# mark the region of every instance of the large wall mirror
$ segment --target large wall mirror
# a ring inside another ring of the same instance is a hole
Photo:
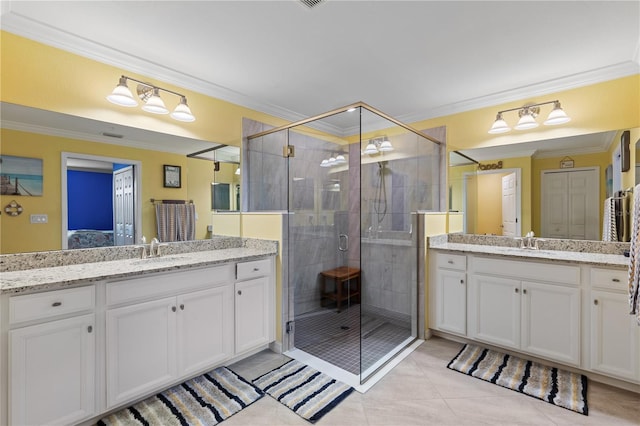
[[[605,201],[607,197],[614,197],[634,185],[638,177],[633,166],[625,173],[615,164],[619,154],[620,136],[623,131],[614,130],[604,132],[500,146],[450,151],[448,175],[449,195],[449,210],[464,214],[464,233],[521,236],[531,231],[540,237],[593,240],[602,240],[602,227]],[[635,153],[636,146],[632,140],[633,160],[639,157]],[[616,180],[616,189],[611,184],[611,180]],[[608,182],[612,189],[607,191]]]
[[[156,235],[154,205],[152,200],[181,200],[195,203],[197,219],[195,239],[210,238],[211,208],[238,210],[240,179],[240,148],[225,144],[171,135],[7,103],[0,103],[3,135],[3,156],[43,159],[43,195],[38,197],[30,197],[25,194],[5,193],[0,196],[3,206],[14,200],[24,207],[25,214],[9,223],[12,218],[4,218],[3,238],[2,253],[10,253],[129,244],[139,244],[143,235],[149,240]],[[117,242],[118,227],[114,181],[116,173],[123,174],[127,167],[131,174],[131,218],[121,222],[121,234],[128,237]],[[163,170],[164,166],[179,166],[181,184],[177,187],[163,185]],[[189,158],[187,154],[211,149],[218,148],[215,159],[221,166],[215,171],[213,158]],[[225,201],[218,208],[213,198],[222,196],[220,191],[214,191],[214,182],[226,187]],[[30,214],[46,214],[48,223],[43,225],[29,223]]]

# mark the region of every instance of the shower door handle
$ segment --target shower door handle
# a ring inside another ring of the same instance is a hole
[[[346,252],[348,249],[348,241],[349,243],[348,235],[344,234],[339,234],[338,249],[341,251]]]

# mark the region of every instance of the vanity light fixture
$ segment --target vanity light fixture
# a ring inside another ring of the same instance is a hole
[[[543,123],[545,125],[557,125],[569,122],[571,119],[563,110],[558,100],[526,105],[522,107],[509,109],[500,111],[496,114],[496,119],[488,133],[493,134],[498,134],[507,132],[512,130],[503,118],[504,112],[518,111],[519,119],[514,128],[517,130],[525,130],[534,128],[540,126],[536,119],[540,111],[540,106],[551,104],[555,105],[547,118]]]
[[[329,159],[323,159],[320,165],[320,167],[332,167],[348,163],[344,155],[340,154],[334,156],[333,153]]]
[[[370,139],[368,143],[363,152],[364,154],[369,155],[374,155],[380,152],[389,152],[394,150],[392,145],[388,138],[386,136],[378,138]]]
[[[118,105],[128,107],[134,107],[138,105],[138,101],[134,96],[127,85],[127,81],[130,80],[138,83],[136,90],[138,96],[145,104],[141,107],[144,111],[156,114],[168,114],[169,112],[160,96],[160,90],[177,96],[181,99],[178,104],[170,116],[176,120],[186,122],[194,122],[195,118],[188,106],[186,96],[177,92],[157,86],[123,75],[119,79],[118,84],[111,94],[107,96],[107,100]]]

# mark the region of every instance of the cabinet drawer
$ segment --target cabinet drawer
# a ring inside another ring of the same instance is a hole
[[[95,305],[95,286],[90,286],[45,292],[41,293],[10,297],[9,302],[9,320],[10,324],[28,321],[48,318],[56,316],[89,310],[93,309]]]
[[[613,269],[597,268],[591,268],[590,281],[592,287],[623,290],[628,290],[628,273],[627,269]]]
[[[254,261],[239,263],[237,264],[236,277],[237,280],[244,280],[262,276],[266,276],[270,274],[271,270],[271,263],[270,259],[263,259]]]
[[[437,253],[437,259],[436,261],[437,267],[442,268],[452,269],[459,270],[466,270],[466,256],[446,253]]]
[[[478,273],[510,277],[525,280],[543,281],[573,285],[580,285],[580,267],[576,265],[567,265],[551,263],[546,263],[530,261],[521,261],[480,257],[473,257],[471,271]]]
[[[232,264],[221,266],[177,272],[156,274],[140,278],[110,282],[106,284],[106,295],[107,305],[111,306],[123,303],[127,303],[178,294],[189,291],[214,287],[233,283]]]

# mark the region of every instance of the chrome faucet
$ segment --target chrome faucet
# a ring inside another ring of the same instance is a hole
[[[149,253],[149,257],[160,257],[161,253],[160,249],[163,247],[167,247],[169,245],[165,243],[160,243],[159,239],[154,237],[151,242],[150,247]]]
[[[521,247],[522,248],[534,249],[534,250],[538,249],[538,242],[535,238],[535,235],[533,231],[529,231],[526,235],[524,240],[522,240]]]
[[[160,243],[158,239],[154,237],[151,242],[150,245],[150,251],[149,255],[150,257],[159,256],[159,245]]]
[[[141,245],[137,247],[141,248],[141,259],[147,258],[149,256],[148,247],[146,243],[146,239],[145,236],[142,236],[141,239]]]

